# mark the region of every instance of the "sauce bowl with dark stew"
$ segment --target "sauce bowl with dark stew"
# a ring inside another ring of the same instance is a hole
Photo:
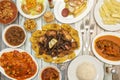
[[[40,71],[40,75],[39,80],[61,80],[62,79],[61,76],[60,71],[57,67],[53,66],[48,66],[44,68]]]
[[[12,25],[7,26],[3,32],[2,37],[3,40],[5,44],[9,47],[14,48],[19,47],[23,45],[26,39],[26,33],[24,29],[20,26],[16,24],[12,24]]]
[[[120,65],[120,34],[115,32],[105,32],[98,34],[93,40],[92,44],[92,48],[93,52],[97,58],[106,63],[114,65]]]

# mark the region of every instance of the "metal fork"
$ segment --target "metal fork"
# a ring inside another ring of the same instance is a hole
[[[84,36],[85,32],[84,23],[82,22],[80,26],[80,31],[82,36],[82,40],[83,44],[86,43],[84,41]],[[82,46],[82,55],[84,53],[86,49],[85,49],[84,45],[83,45]]]
[[[83,37],[85,31],[84,28],[84,23],[82,22],[80,26],[80,30],[82,34]]]
[[[86,19],[85,24],[85,29],[88,30],[90,22],[89,19]]]
[[[85,42],[86,54],[89,54],[88,48],[89,46],[89,33],[88,29],[89,31],[90,20],[87,18],[85,21],[85,36],[86,34],[85,39],[86,37]]]
[[[92,55],[93,55],[92,52],[92,48],[91,50],[92,46],[92,35],[94,31],[95,24],[91,24],[90,26],[89,35],[89,48],[88,46],[89,54]]]

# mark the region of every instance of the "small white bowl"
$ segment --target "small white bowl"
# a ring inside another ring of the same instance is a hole
[[[22,9],[21,8],[22,0],[17,0],[17,6],[18,10],[20,13],[22,15],[27,18],[32,19],[38,18],[39,17],[43,15],[46,10],[47,4],[46,5],[46,0],[44,0],[44,5],[43,3],[44,8],[42,12],[40,14],[36,15],[32,15],[24,13]]]
[[[26,33],[24,29],[24,27],[23,29],[20,25],[14,24],[10,24],[12,25],[7,26],[4,30],[2,34],[2,39],[3,41],[8,47],[15,48],[22,46],[26,40]],[[16,46],[11,45],[6,41],[5,36],[6,31],[10,28],[14,26],[16,26],[22,29],[25,35],[25,37],[22,43]]]
[[[57,72],[58,70],[59,76],[59,80],[62,80],[62,78],[60,70],[55,66],[49,65],[51,66],[47,66],[41,69],[39,73],[39,77],[40,79],[38,80],[42,80],[42,77],[41,76],[43,71],[47,68],[54,68]]]
[[[9,48],[5,48],[7,49],[2,49],[4,50],[0,51],[0,58],[2,54],[6,52],[10,52],[16,50],[20,52],[25,52],[29,54],[27,55],[31,55],[30,56],[35,63],[37,67],[36,73],[32,76],[24,80],[31,80],[32,79],[37,75],[38,71],[38,65],[34,57],[30,54],[24,50],[16,48],[17,49]],[[11,77],[5,73],[4,69],[0,66],[0,72],[6,76],[8,78],[12,80],[16,80],[16,79]]]
[[[107,35],[110,35],[115,36],[120,38],[120,33],[114,32],[105,32],[98,34],[93,40],[92,45],[92,49],[95,56],[102,61],[109,64],[116,65],[120,65],[120,60],[116,61],[109,60],[105,58],[104,58],[100,55],[98,53],[95,48],[95,40],[99,38],[100,37]]]

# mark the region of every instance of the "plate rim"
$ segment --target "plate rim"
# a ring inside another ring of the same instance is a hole
[[[4,52],[8,52],[12,51],[17,50],[21,52],[26,52],[32,59],[35,63],[37,68],[37,70],[35,74],[29,78],[25,79],[28,80],[33,79],[36,75],[37,77],[38,71],[38,66],[37,62],[33,56],[28,52],[25,50],[18,48],[6,48],[0,51],[0,57]],[[0,72],[3,74],[8,78],[13,80],[17,80],[15,78],[11,77],[5,73],[4,69],[0,66]]]
[[[112,61],[104,58],[97,53],[94,47],[95,44],[94,41],[101,36],[107,35],[111,35],[115,36],[120,37],[120,34],[117,32],[103,32],[101,33],[100,33],[93,38],[92,45],[92,50],[94,54],[97,58],[103,62],[114,65],[120,65],[120,60],[116,61]]]
[[[56,19],[61,22],[64,23],[73,23],[77,22],[81,20],[89,13],[92,8],[94,4],[94,1],[92,0],[86,0],[88,1],[87,6],[89,6],[85,9],[86,10],[82,12],[78,17],[74,18],[67,19],[64,17],[63,16],[60,20],[59,18],[62,16],[60,14],[59,16],[57,15],[61,13],[58,13],[58,9],[56,8],[58,8],[58,4],[63,3],[64,5],[64,0],[58,0],[60,1],[56,1],[54,9],[54,14]],[[66,20],[65,21],[65,19],[66,19]],[[71,20],[72,19],[74,20]]]

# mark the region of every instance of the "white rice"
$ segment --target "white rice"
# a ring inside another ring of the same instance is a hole
[[[82,64],[78,65],[76,73],[77,73],[78,80],[95,80],[96,76],[96,69],[94,65],[92,63],[88,62],[83,62]]]

